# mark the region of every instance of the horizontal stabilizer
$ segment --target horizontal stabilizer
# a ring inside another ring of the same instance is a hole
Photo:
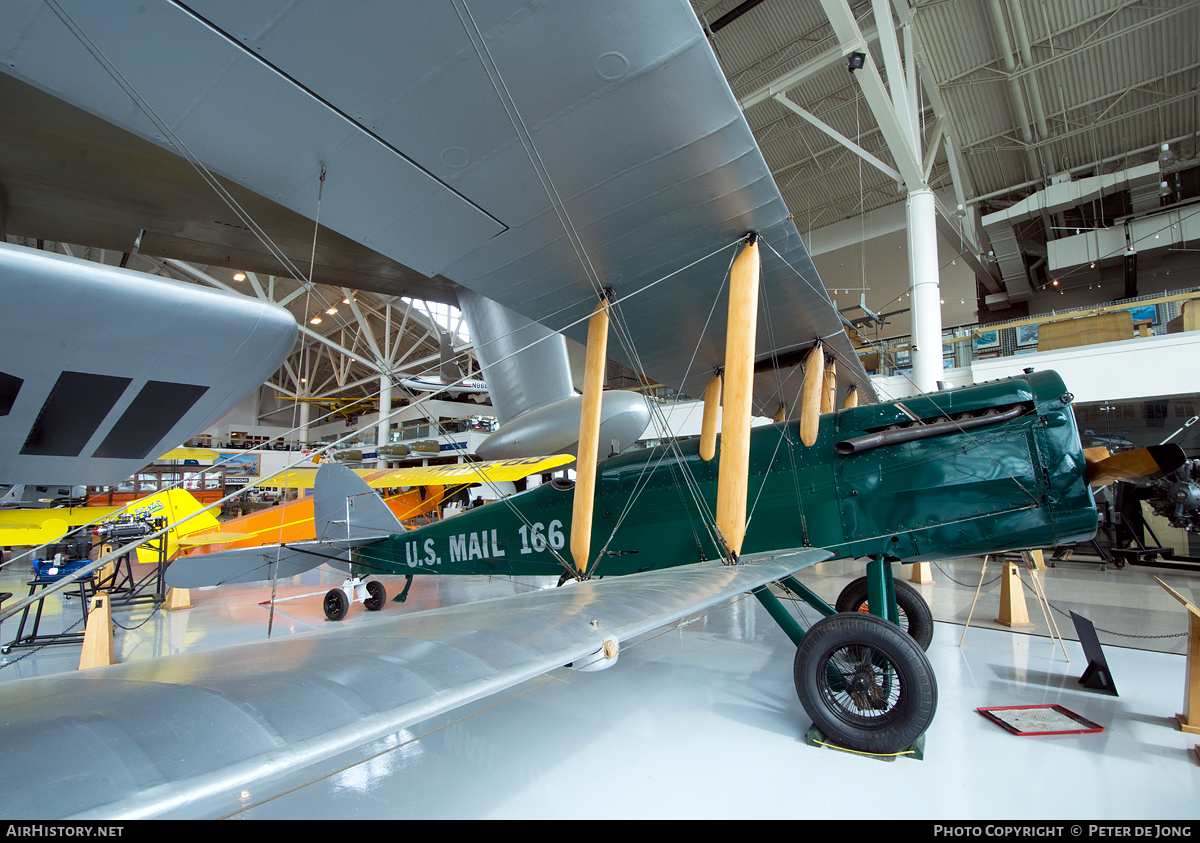
[[[0,740],[0,815],[9,819],[182,817],[217,816],[238,809],[241,790],[252,788],[256,799],[272,795],[272,778],[363,744],[599,652],[609,640],[619,644],[830,557],[825,550],[807,549],[728,566],[715,561],[421,612],[384,617],[363,624],[65,674],[0,683],[0,708],[5,714]],[[81,753],[80,745],[105,750]]]
[[[344,543],[334,544],[316,541],[233,549],[179,557],[170,564],[166,573],[167,584],[173,588],[198,588],[239,583],[257,582],[297,575],[327,563],[340,570],[348,571],[347,548],[359,543]]]

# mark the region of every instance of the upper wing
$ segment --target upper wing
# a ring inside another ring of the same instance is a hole
[[[826,551],[810,549],[733,566],[711,562],[405,615],[361,625],[54,676],[0,683],[0,814],[11,819],[77,817],[131,818],[204,813],[216,815],[273,794],[271,777],[362,744],[596,653],[611,639],[620,643],[828,558]]]
[[[326,168],[320,222],[408,268],[451,279],[578,340],[602,285],[625,298],[621,314],[636,350],[612,343],[609,353],[655,379],[697,396],[724,357],[723,280],[732,250],[690,265],[754,229],[765,241],[758,355],[795,351],[823,338],[841,359],[842,382],[874,394],[691,7],[685,0],[535,3],[522,0],[420,4],[389,15],[370,5],[332,6],[315,0],[263,5],[194,0],[187,3],[61,0],[62,16],[36,0],[14,0],[10,27],[0,38],[0,68],[166,148],[171,132],[214,171],[303,216],[315,217],[318,174]],[[763,374],[759,399],[768,403],[776,378]],[[134,107],[127,89],[135,90],[143,105]]]

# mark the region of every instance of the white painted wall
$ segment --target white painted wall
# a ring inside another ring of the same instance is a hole
[[[1130,339],[1123,341],[977,361],[969,368],[947,370],[942,379],[955,387],[1018,375],[1026,368],[1058,371],[1077,402],[1129,400],[1200,392],[1200,331]],[[897,400],[917,394],[915,386],[904,376],[871,378],[881,400]]]

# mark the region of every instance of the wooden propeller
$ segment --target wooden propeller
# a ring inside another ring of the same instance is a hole
[[[1106,448],[1094,448],[1084,449],[1090,485],[1094,487],[1105,486],[1117,481],[1142,485],[1150,483],[1180,468],[1186,461],[1186,454],[1177,444],[1167,444],[1135,449],[1110,456]]]

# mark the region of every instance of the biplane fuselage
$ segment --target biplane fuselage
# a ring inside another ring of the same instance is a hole
[[[1096,507],[1088,485],[1086,465],[1066,387],[1056,373],[1047,371],[907,400],[846,409],[822,415],[817,443],[807,448],[800,443],[795,421],[755,428],[751,440],[748,526],[742,554],[809,546],[829,549],[838,557],[882,556],[894,560],[927,560],[1059,544],[1091,538],[1097,527]],[[602,462],[597,488],[592,543],[595,575],[616,575],[689,564],[722,556],[709,518],[701,518],[699,506],[712,513],[717,498],[718,460],[706,462],[698,456],[698,440],[622,454]],[[359,549],[356,563],[375,573],[559,575],[568,563],[573,489],[552,482],[513,497]],[[835,451],[835,444],[911,422],[897,402],[927,423],[944,418],[972,418],[979,426],[876,447],[846,456]],[[990,422],[982,413],[1020,406],[1017,418]]]

